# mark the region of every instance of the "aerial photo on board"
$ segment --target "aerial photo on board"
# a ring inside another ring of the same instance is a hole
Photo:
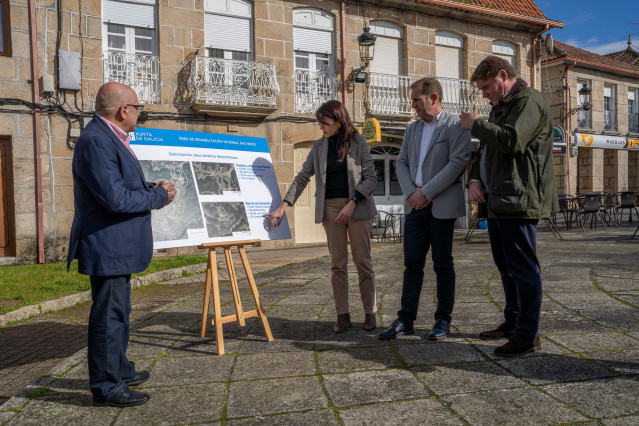
[[[198,197],[193,176],[189,162],[185,161],[160,161],[140,160],[147,181],[154,182],[165,181],[174,183],[178,194],[174,199],[172,203],[159,210],[153,210],[152,215],[153,238],[154,242],[188,239],[187,229],[204,229]]]
[[[250,232],[250,227],[245,207],[243,202],[203,202],[202,207],[204,214],[209,238],[214,238],[230,236],[238,232]]]
[[[226,191],[241,191],[234,164],[222,163],[198,162],[193,162],[193,168],[196,178],[198,188],[200,195],[221,195]]]

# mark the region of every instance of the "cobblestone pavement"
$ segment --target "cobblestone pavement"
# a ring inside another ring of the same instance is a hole
[[[260,322],[253,318],[243,328],[234,323],[224,324],[226,355],[217,355],[213,329],[209,326],[206,338],[199,338],[202,300],[201,275],[188,278],[199,282],[165,287],[193,286],[193,292],[136,319],[128,352],[139,368],[151,371],[151,379],[139,388],[152,395],[149,404],[125,409],[92,407],[86,368],[86,348],[70,348],[51,370],[0,406],[0,424],[229,424],[516,424],[557,424],[594,423],[610,425],[639,424],[639,239],[629,240],[634,228],[627,225],[618,230],[562,231],[565,241],[556,240],[542,224],[537,243],[544,282],[541,331],[542,351],[525,356],[507,359],[495,358],[491,350],[501,342],[478,340],[478,332],[501,323],[504,299],[500,281],[493,264],[485,231],[476,231],[470,244],[465,243],[461,232],[455,236],[454,249],[457,278],[457,292],[451,337],[434,343],[426,340],[435,310],[434,275],[428,261],[415,335],[401,337],[389,342],[377,340],[377,332],[394,321],[400,298],[403,266],[401,244],[374,244],[373,255],[377,280],[380,329],[370,333],[359,328],[364,317],[359,298],[355,267],[350,267],[352,329],[338,336],[332,332],[335,314],[330,285],[330,264],[325,248],[288,262],[287,250],[280,250],[280,267],[271,269],[278,253],[255,250],[249,255],[275,340],[267,343]],[[22,325],[1,329],[2,349],[27,335],[12,331]],[[233,302],[228,285],[222,285],[223,314],[233,312]],[[253,309],[245,278],[239,281],[244,309]],[[24,360],[22,364],[37,365],[38,359]],[[14,366],[3,361],[2,371]],[[52,337],[52,348],[60,337]]]

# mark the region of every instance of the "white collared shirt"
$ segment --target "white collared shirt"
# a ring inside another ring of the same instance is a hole
[[[420,147],[420,151],[417,171],[415,179],[415,185],[421,187],[423,184],[422,169],[423,165],[429,146],[440,116],[443,110],[433,118],[433,120],[429,123],[423,120],[423,129],[421,142]]]

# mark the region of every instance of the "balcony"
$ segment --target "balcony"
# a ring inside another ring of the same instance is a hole
[[[190,106],[197,112],[218,116],[229,116],[266,117],[276,110],[277,97],[279,93],[279,87],[276,77],[275,64],[250,61],[243,61],[199,56],[190,61],[190,73],[188,83],[190,98]]]
[[[604,110],[604,131],[617,131],[617,127],[616,112],[615,110]]]
[[[492,105],[482,95],[475,85],[468,80],[440,77],[436,77],[443,89],[442,107],[450,113],[458,114],[462,111],[471,111],[475,103],[478,105],[478,112],[480,116],[487,117],[492,109]]]
[[[104,59],[104,82],[118,82],[132,87],[138,96],[138,101],[143,104],[148,103],[159,103],[160,98],[159,83],[159,60],[157,56],[139,55],[130,54],[119,52],[105,52]]]
[[[336,78],[332,73],[324,72],[314,72],[303,70],[296,70],[294,74],[295,92],[295,112],[305,114],[315,114],[315,111],[325,102],[332,99],[336,99]]]
[[[578,110],[577,113],[577,127],[580,129],[590,129],[592,128],[591,119],[591,111],[589,110]]]
[[[635,133],[635,134],[639,133],[639,113],[629,113],[628,116],[628,133]]]
[[[368,79],[367,92],[368,97],[366,103],[369,114],[377,116],[391,115],[392,116],[404,116],[408,119],[412,118],[413,114],[411,106],[410,92],[411,78],[406,76],[401,76],[377,73],[371,72]]]

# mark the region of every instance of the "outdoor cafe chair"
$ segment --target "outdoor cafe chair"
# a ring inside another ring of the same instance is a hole
[[[582,231],[585,231],[585,221],[589,215],[591,221],[590,225],[591,229],[594,221],[594,226],[596,230],[597,224],[597,218],[599,218],[605,230],[607,230],[605,221],[602,214],[601,209],[602,205],[601,200],[602,194],[599,192],[594,192],[584,195],[584,207],[578,211],[578,222],[580,219],[581,223]]]
[[[639,212],[636,205],[635,192],[631,191],[625,191],[617,193],[620,197],[619,205],[615,208],[618,213],[619,221],[621,223],[623,212],[623,210],[628,209],[629,211],[629,222],[632,222],[632,217],[633,209],[639,219]],[[621,212],[618,211],[621,210]]]

